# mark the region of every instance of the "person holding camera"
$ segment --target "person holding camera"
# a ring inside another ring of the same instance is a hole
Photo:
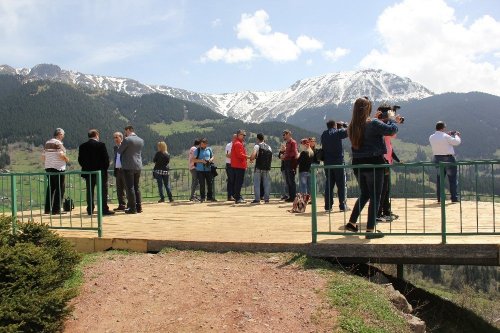
[[[377,222],[390,222],[399,218],[400,217],[392,212],[390,196],[391,186],[391,176],[390,178],[391,168],[384,168],[384,179],[381,196],[381,200],[377,215]],[[384,136],[385,143],[387,152],[384,157],[386,164],[392,165],[394,161],[401,162],[394,151],[392,144],[392,140],[396,138],[396,134],[388,136]],[[377,111],[382,111],[378,118],[385,123],[390,119],[394,119],[395,113],[400,107],[396,105],[391,106],[386,103],[382,103],[377,109]],[[401,116],[401,124],[405,119]]]
[[[434,157],[434,163],[445,162],[452,163],[456,163],[454,147],[460,145],[461,143],[460,133],[457,131],[453,131],[446,133],[446,124],[442,121],[438,121],[436,124],[436,132],[429,137],[430,143]],[[451,165],[444,167],[445,174],[448,178],[452,204],[453,203],[459,202],[457,190],[458,184],[457,172],[458,170],[457,165]],[[440,201],[440,175],[438,169],[437,178],[437,189],[436,193],[438,204]]]
[[[378,118],[382,112],[377,110],[374,118],[370,118],[372,108],[372,104],[367,97],[357,98],[354,104],[352,114],[352,118],[348,128],[348,135],[351,142],[352,150],[352,165],[375,164],[385,164],[384,155],[387,153],[384,141],[384,136],[392,135],[398,132],[397,123],[401,123],[401,115],[395,116],[394,120],[390,119],[385,123]],[[375,231],[377,211],[379,207],[384,178],[384,168],[354,168],[354,173],[360,187],[360,195],[355,204],[348,222],[345,226],[346,230],[357,232],[359,229],[357,223],[358,218],[365,205],[369,200],[368,217],[366,232],[366,239],[382,238],[384,234]]]
[[[196,165],[196,172],[198,179],[200,187],[200,202],[204,202],[206,197],[208,201],[216,201],[213,191],[213,187],[212,185],[213,181],[212,170],[211,166],[214,160],[214,155],[211,148],[208,145],[208,141],[207,137],[200,140],[200,146],[196,149],[195,153],[195,157],[193,161]]]
[[[348,137],[347,126],[344,122],[335,122],[335,120],[330,120],[326,123],[327,129],[321,134],[321,141],[323,152],[324,165],[344,165],[344,157],[342,141]],[[334,169],[325,169],[326,182],[325,186],[324,205],[324,209],[328,212],[332,210],[333,202],[333,191],[335,184],[337,187],[337,191],[340,211],[347,211],[348,209],[346,202],[346,192],[345,188],[346,182],[345,168],[336,168]]]

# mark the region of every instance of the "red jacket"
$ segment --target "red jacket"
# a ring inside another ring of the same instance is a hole
[[[241,140],[237,139],[233,142],[233,143],[231,151],[231,168],[246,169],[247,167],[247,157],[246,150]]]

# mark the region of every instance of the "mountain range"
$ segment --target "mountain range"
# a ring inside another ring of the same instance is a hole
[[[162,85],[147,85],[131,79],[95,75],[65,70],[56,65],[48,64],[39,64],[30,69],[26,68],[16,69],[6,65],[0,65],[0,74],[19,75],[24,82],[40,80],[51,80],[93,89],[111,90],[125,93],[132,96],[139,96],[152,93],[158,93],[203,105],[225,116],[231,117],[248,122],[260,122],[273,120],[286,121],[300,111],[306,109],[351,104],[357,97],[366,96],[375,101],[388,101],[395,103],[421,99],[434,95],[431,91],[423,86],[406,78],[380,70],[371,69],[327,74],[319,77],[300,80],[283,90],[263,92],[246,91],[233,93],[211,94],[194,92]]]
[[[2,136],[20,139],[34,136],[40,140],[46,135],[48,123],[44,128],[16,128],[24,121],[39,119],[40,124],[48,122],[46,113],[56,110],[61,114],[70,109],[75,113],[65,126],[74,126],[74,132],[83,126],[101,126],[105,128],[121,128],[126,121],[141,126],[141,131],[153,141],[163,134],[151,131],[152,126],[181,121],[187,108],[190,118],[199,121],[206,119],[224,119],[222,127],[209,125],[214,131],[210,134],[218,143],[223,143],[235,129],[243,127],[256,133],[260,131],[279,137],[281,129],[291,127],[298,137],[321,133],[325,128],[325,120],[330,119],[349,121],[351,116],[352,102],[360,96],[366,96],[377,103],[384,101],[401,105],[401,112],[406,118],[405,124],[400,127],[398,138],[405,142],[423,146],[428,145],[428,136],[433,133],[436,121],[445,120],[449,128],[462,132],[463,143],[456,149],[462,159],[479,158],[488,159],[500,157],[500,119],[498,115],[500,108],[500,97],[479,92],[434,94],[424,87],[408,79],[378,70],[369,70],[329,74],[315,78],[300,80],[285,90],[273,92],[245,92],[222,94],[204,94],[163,86],[150,86],[131,79],[106,77],[63,70],[57,66],[42,64],[29,69],[15,69],[6,65],[0,67],[0,75],[11,80],[0,80],[0,113],[4,124],[15,124],[2,130]],[[169,140],[182,140],[187,143],[197,136],[196,127],[187,132],[168,136]],[[94,123],[84,116],[92,110]],[[74,123],[73,117],[79,117],[79,123]]]

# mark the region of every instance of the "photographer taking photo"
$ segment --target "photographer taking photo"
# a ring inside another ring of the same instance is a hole
[[[385,164],[384,156],[387,152],[384,140],[384,136],[392,135],[398,132],[397,123],[401,123],[401,115],[395,115],[394,120],[388,119],[386,123],[378,119],[383,112],[377,111],[374,118],[370,118],[372,108],[372,104],[367,97],[363,97],[356,100],[353,107],[352,118],[348,128],[348,133],[352,148],[352,165],[373,164]],[[384,178],[384,168],[369,168],[354,168],[354,173],[360,187],[360,195],[355,204],[348,222],[345,226],[347,230],[355,232],[359,230],[357,223],[360,213],[369,200],[368,218],[365,237],[368,239],[383,237],[384,234],[375,232],[376,220],[376,215],[379,207]]]
[[[456,162],[454,149],[453,147],[461,144],[460,132],[456,131],[451,131],[446,134],[446,124],[442,121],[438,121],[436,124],[436,132],[430,136],[429,139],[434,157],[434,163],[445,162],[454,163]],[[449,165],[444,168],[445,174],[448,178],[452,204],[453,203],[459,202],[457,190],[458,185],[457,170],[457,165]],[[439,170],[438,168],[437,179],[437,189],[436,194],[438,204],[440,201],[440,179]]]

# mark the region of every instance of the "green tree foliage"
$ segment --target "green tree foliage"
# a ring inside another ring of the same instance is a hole
[[[11,234],[11,219],[3,216],[0,219],[0,273],[0,316],[0,332],[54,332],[61,331],[63,320],[69,313],[68,302],[75,294],[75,290],[65,288],[65,281],[74,274],[76,265],[81,259],[69,243],[49,230],[47,226],[33,223],[25,223],[19,224],[19,233]]]
[[[313,133],[281,123],[247,124],[235,119],[225,117],[204,106],[159,94],[151,94],[135,97],[120,93],[108,91],[97,91],[49,81],[36,81],[22,85],[12,76],[0,75],[0,115],[3,119],[1,136],[9,142],[28,142],[38,146],[42,144],[51,137],[55,128],[62,127],[66,132],[64,144],[68,148],[76,148],[87,139],[87,131],[93,127],[100,131],[101,140],[107,144],[109,154],[112,154],[112,134],[116,131],[122,131],[127,124],[133,125],[137,134],[146,141],[143,153],[144,163],[151,161],[156,151],[156,143],[162,139],[168,142],[170,154],[177,155],[190,148],[194,139],[203,136],[208,137],[211,144],[226,144],[230,139],[232,134],[240,127],[254,133],[261,132],[281,138],[281,131],[289,126],[297,137],[311,136]],[[189,120],[214,120],[214,130],[201,135],[199,127],[191,132],[179,133],[163,136],[153,131],[149,126],[154,123],[170,124],[184,119],[186,109]]]

